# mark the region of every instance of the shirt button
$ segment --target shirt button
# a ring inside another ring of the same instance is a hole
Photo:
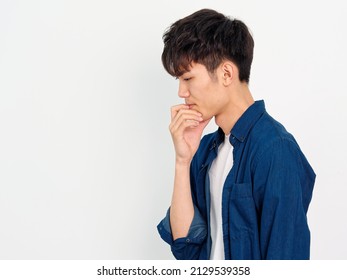
[[[186,240],[187,243],[190,243],[190,239],[188,237]]]

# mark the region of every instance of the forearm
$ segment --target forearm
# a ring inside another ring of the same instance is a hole
[[[183,237],[187,236],[188,232],[194,216],[194,208],[192,200],[191,192],[190,179],[190,164],[176,162],[175,169],[174,186],[171,205],[170,216],[170,220],[172,235],[174,240]]]

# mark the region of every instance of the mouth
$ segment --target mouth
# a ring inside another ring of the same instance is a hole
[[[191,104],[187,103],[188,107],[189,105],[189,109],[190,109],[195,105],[197,104]]]

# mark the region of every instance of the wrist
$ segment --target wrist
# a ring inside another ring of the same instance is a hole
[[[176,157],[175,163],[176,167],[190,167],[191,161],[191,159],[184,159]]]

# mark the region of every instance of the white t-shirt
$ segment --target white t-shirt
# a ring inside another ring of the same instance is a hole
[[[211,167],[209,171],[210,187],[211,200],[210,211],[210,225],[211,231],[212,245],[210,259],[219,260],[225,259],[223,238],[222,225],[222,195],[224,183],[227,176],[233,164],[233,148],[229,140],[229,135],[225,136],[224,142],[219,146],[218,150],[218,154],[216,158],[212,163]]]

